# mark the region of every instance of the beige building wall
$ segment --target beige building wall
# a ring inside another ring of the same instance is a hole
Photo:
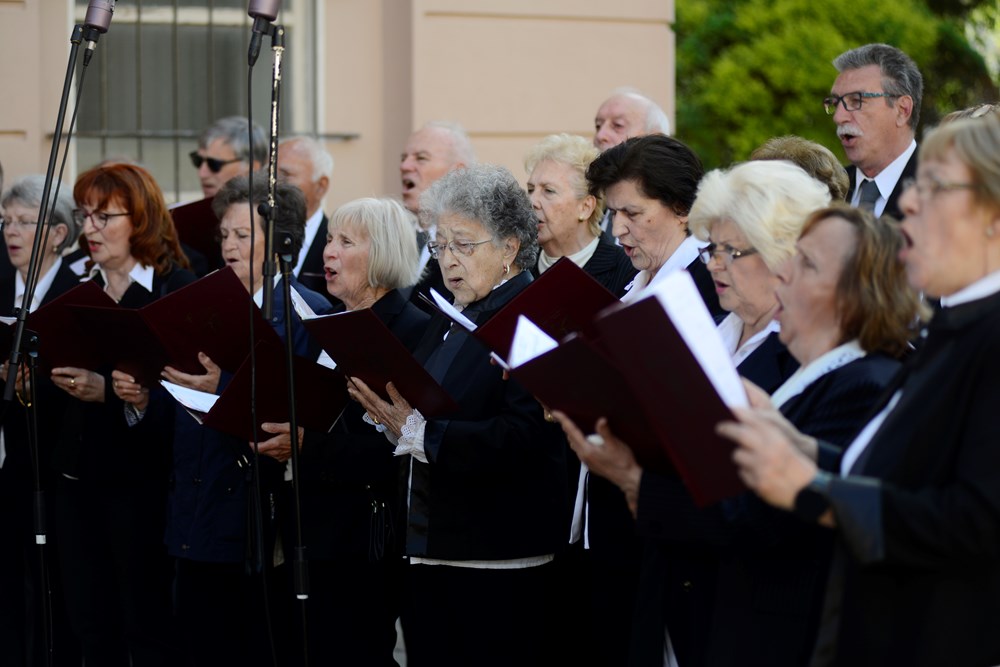
[[[337,164],[326,210],[359,196],[399,194],[398,158],[408,133],[430,119],[455,120],[467,127],[480,159],[505,165],[523,182],[522,156],[533,143],[549,133],[566,131],[591,137],[594,112],[612,88],[629,85],[644,91],[674,117],[673,0],[430,0],[317,0],[319,134],[357,134],[357,138],[327,142]],[[0,23],[7,28],[0,56],[0,73],[10,96],[0,112],[0,157],[8,178],[44,170],[66,61],[72,0],[0,0]]]

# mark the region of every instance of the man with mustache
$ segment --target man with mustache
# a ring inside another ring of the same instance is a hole
[[[902,218],[898,203],[903,181],[915,175],[917,164],[915,131],[919,118],[923,86],[922,76],[913,60],[897,48],[884,44],[870,44],[847,51],[832,61],[839,74],[823,104],[837,126],[837,133],[851,166],[847,167],[851,186],[847,200],[852,206],[868,208],[878,216],[885,214],[898,219]]]

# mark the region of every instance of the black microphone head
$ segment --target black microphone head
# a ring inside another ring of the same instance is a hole
[[[115,5],[115,0],[90,0],[83,25],[96,30],[100,33],[106,33],[110,26]]]
[[[272,22],[275,20],[280,9],[281,0],[249,0],[248,15],[256,19],[260,18]]]

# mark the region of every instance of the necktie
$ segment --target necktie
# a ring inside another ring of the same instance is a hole
[[[860,187],[860,198],[858,207],[868,211],[874,212],[875,203],[880,198],[880,193],[877,184],[872,180],[865,180]]]

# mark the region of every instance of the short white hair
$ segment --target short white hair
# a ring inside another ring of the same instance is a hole
[[[810,176],[798,166],[790,162],[779,161],[752,161],[739,164],[727,170],[714,170],[706,174],[701,182],[688,219],[689,228],[694,237],[708,241],[711,225],[724,220],[733,223],[758,252],[770,270],[774,273],[783,262],[794,254],[796,242],[807,218],[812,212],[829,204],[831,197],[828,187]]]

